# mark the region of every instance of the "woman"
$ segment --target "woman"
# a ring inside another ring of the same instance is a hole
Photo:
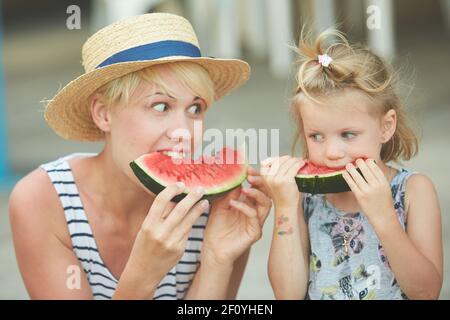
[[[203,121],[204,113],[213,102],[245,82],[249,75],[249,66],[243,61],[201,57],[195,34],[189,22],[181,17],[162,12],[127,18],[104,28],[87,40],[82,51],[85,73],[62,89],[46,107],[45,117],[51,128],[64,139],[89,141],[104,140],[104,147],[99,154],[74,154],[43,165],[19,181],[10,196],[9,208],[17,259],[29,296],[34,299],[183,299],[230,299],[235,298],[245,268],[250,246],[260,238],[262,226],[272,203],[260,189],[261,180],[253,169],[248,169],[255,185],[248,189],[237,189],[211,204],[199,200],[204,190],[193,190],[178,204],[169,201],[184,190],[183,184],[170,185],[156,196],[147,192],[131,171],[129,163],[140,155],[154,151],[181,154],[194,149],[201,143],[201,137],[193,136],[194,121]]]

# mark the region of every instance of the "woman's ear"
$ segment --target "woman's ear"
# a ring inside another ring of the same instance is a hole
[[[111,124],[110,111],[108,107],[104,103],[101,94],[95,93],[91,99],[90,109],[92,118],[94,122],[99,129],[104,132],[109,132]]]
[[[381,137],[382,141],[380,142],[384,143],[388,142],[392,137],[394,134],[396,130],[397,118],[396,111],[392,109],[390,109],[383,117],[381,123],[382,136]]]

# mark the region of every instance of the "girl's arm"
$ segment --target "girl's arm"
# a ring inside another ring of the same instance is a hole
[[[414,175],[409,178],[406,184],[406,198],[405,202],[407,217],[407,229],[405,233],[399,222],[392,201],[392,196],[388,181],[381,170],[372,159],[365,160],[357,160],[356,163],[361,170],[363,177],[358,173],[352,164],[347,167],[348,172],[343,175],[356,197],[363,211],[377,234],[384,249],[390,265],[401,288],[410,299],[438,299],[442,283],[442,262],[443,258],[442,247],[441,222],[439,203],[435,189],[430,179],[423,175]]]
[[[438,198],[431,180],[425,176],[417,174],[410,177],[406,184],[407,209],[407,231],[404,232],[396,217],[384,226],[376,229],[389,261],[391,267],[401,288],[410,299],[439,299],[443,278],[443,263],[441,218]]]
[[[306,295],[307,289],[309,266],[309,243],[307,226],[303,217],[303,211],[302,206],[286,207],[277,207],[275,204],[275,216],[274,229],[269,257],[268,269],[269,277],[274,293],[276,299],[304,299]]]
[[[303,196],[299,192],[295,181],[295,177],[298,171],[305,163],[302,159],[293,158],[288,156],[284,156],[279,158],[273,158],[265,160],[262,164],[261,171],[266,187],[274,203],[275,211],[275,216],[274,229],[271,248],[269,254],[268,271],[269,277],[274,293],[276,299],[303,299],[306,294],[308,281],[309,263],[309,256],[308,258],[309,246],[307,227],[303,215],[303,210],[299,203],[301,203]]]

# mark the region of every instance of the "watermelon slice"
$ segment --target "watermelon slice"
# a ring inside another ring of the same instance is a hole
[[[204,188],[205,192],[202,199],[213,200],[240,186],[247,176],[247,164],[242,154],[235,150],[228,148],[223,148],[217,155],[212,157],[202,156],[199,160],[193,161],[177,161],[169,155],[159,152],[155,152],[143,155],[130,163],[133,172],[144,186],[153,193],[157,194],[170,184],[178,182],[183,182],[186,187],[184,193],[178,195],[171,200],[177,202],[182,200],[190,190],[200,187]]]
[[[299,171],[295,179],[300,192],[315,194],[337,193],[350,191],[350,188],[341,174],[346,171],[345,167],[335,168],[331,168],[323,166],[319,166],[307,160],[306,163]],[[361,173],[360,168],[356,169]]]

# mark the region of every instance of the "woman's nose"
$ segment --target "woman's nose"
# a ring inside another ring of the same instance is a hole
[[[171,140],[174,141],[180,142],[187,141],[191,139],[191,135],[190,128],[189,126],[187,117],[184,115],[173,115],[175,116],[170,119],[168,119],[168,128],[166,132],[167,137]]]

